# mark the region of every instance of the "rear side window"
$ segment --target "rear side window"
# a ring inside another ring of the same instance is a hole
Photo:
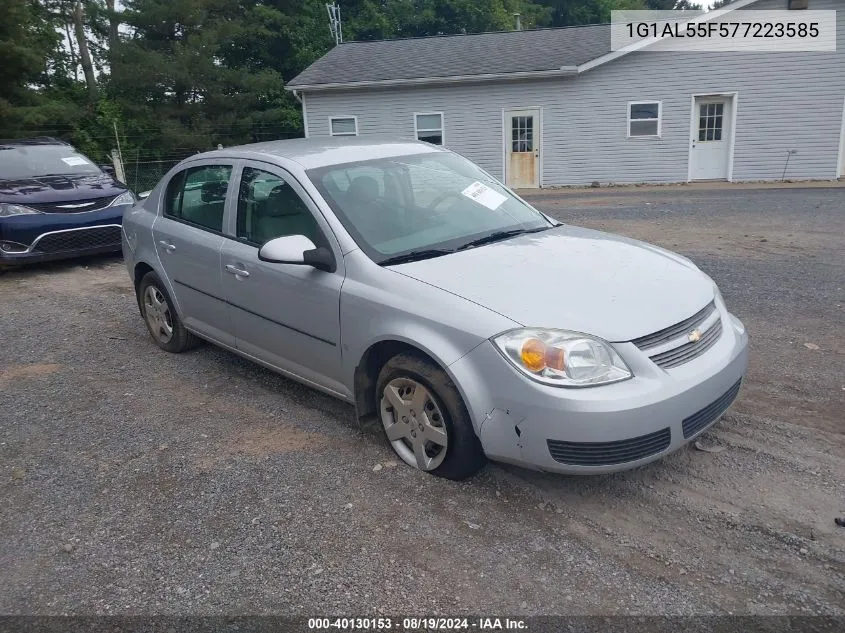
[[[165,197],[164,212],[166,216],[218,232],[222,232],[225,201],[232,170],[232,166],[216,165],[209,165],[186,169],[174,176],[168,185]]]

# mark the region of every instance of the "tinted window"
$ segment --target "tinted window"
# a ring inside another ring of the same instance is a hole
[[[213,165],[190,168],[174,176],[167,188],[164,211],[165,215],[186,221],[193,224],[222,233],[225,200],[232,167]]]
[[[85,156],[79,153],[71,147],[66,145],[36,145],[0,145],[0,178],[7,179],[19,179],[50,175],[98,175],[102,173],[98,166]]]
[[[243,171],[239,190],[237,220],[237,237],[249,242],[260,245],[274,238],[289,235],[305,235],[316,244],[320,243],[316,221],[304,202],[289,184],[280,176],[247,166]]]

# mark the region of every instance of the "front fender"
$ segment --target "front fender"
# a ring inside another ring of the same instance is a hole
[[[356,370],[373,346],[388,341],[405,344],[427,355],[446,371],[464,398],[469,409],[470,403],[459,376],[452,374],[451,366],[457,361],[491,336],[519,325],[509,319],[482,306],[415,279],[376,265],[358,250],[346,256],[347,276],[342,289],[340,305],[341,345],[344,383],[352,393],[356,393]],[[470,409],[470,414],[476,419],[475,412]]]

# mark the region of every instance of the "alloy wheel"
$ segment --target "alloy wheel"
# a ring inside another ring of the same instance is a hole
[[[405,377],[399,377],[392,380],[385,386],[380,403],[381,419],[387,436],[397,454],[408,464],[424,471],[434,470],[442,463],[446,455],[448,446],[448,436],[443,414],[437,402],[426,387],[413,379]]]
[[[167,344],[173,338],[173,323],[171,309],[166,298],[159,288],[153,285],[149,285],[145,290],[143,300],[145,318],[151,333],[160,343]]]

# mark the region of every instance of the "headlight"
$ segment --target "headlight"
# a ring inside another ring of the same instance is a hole
[[[518,369],[528,376],[545,384],[564,387],[583,387],[607,384],[631,378],[633,374],[615,350],[605,341],[585,334],[563,330],[541,329],[516,329],[496,336],[492,340],[501,353]]]
[[[115,198],[109,206],[116,206],[130,204],[134,204],[136,201],[134,194],[130,191],[126,191]]]
[[[26,206],[16,204],[0,203],[0,217],[7,217],[19,215],[39,214],[43,212]]]

